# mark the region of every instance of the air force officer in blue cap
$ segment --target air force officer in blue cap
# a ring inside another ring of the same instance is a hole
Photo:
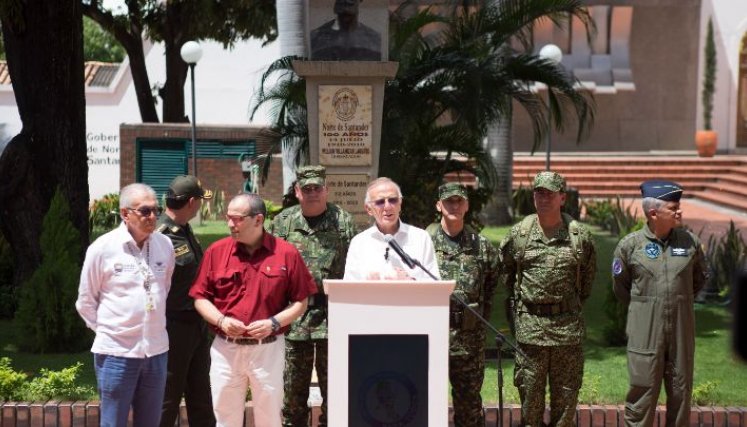
[[[627,350],[630,387],[626,397],[625,414],[625,425],[652,426],[657,402],[663,378],[667,394],[666,425],[689,426],[694,359],[694,325],[693,299],[706,281],[707,271],[701,244],[694,234],[681,227],[682,213],[679,202],[684,190],[677,184],[669,181],[646,181],[641,186],[643,211],[647,220],[647,226],[624,237],[615,249],[612,267],[614,292],[619,300],[628,307],[626,332],[628,336]]]

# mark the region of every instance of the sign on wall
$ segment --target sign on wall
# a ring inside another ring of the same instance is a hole
[[[372,85],[319,85],[319,160],[321,164],[328,166],[368,166],[372,164]]]
[[[364,201],[369,180],[368,174],[328,174],[325,181],[329,191],[328,197],[330,202],[338,205],[353,215],[355,223],[361,228],[368,224],[369,218],[364,206]]]

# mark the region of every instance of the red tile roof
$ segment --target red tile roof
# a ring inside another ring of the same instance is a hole
[[[112,82],[121,64],[117,63],[108,63],[91,61],[84,64],[84,73],[85,85],[88,87],[108,87]],[[11,80],[7,65],[7,61],[3,60],[0,60],[0,85],[11,85]]]

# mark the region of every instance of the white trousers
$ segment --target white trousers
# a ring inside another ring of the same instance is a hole
[[[285,347],[284,338],[281,334],[276,341],[267,344],[251,345],[241,345],[227,342],[218,336],[214,339],[211,349],[210,381],[213,405],[218,427],[242,427],[244,423],[244,411],[248,386],[251,387],[254,418],[254,426],[259,427],[280,427],[282,421],[281,414],[283,399],[283,375],[285,364]]]

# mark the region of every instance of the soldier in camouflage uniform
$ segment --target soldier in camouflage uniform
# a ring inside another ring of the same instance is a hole
[[[470,207],[466,189],[457,183],[448,183],[439,187],[439,199],[435,206],[442,216],[440,223],[431,224],[427,229],[432,239],[441,276],[443,280],[457,280],[454,294],[459,296],[486,319],[490,318],[491,305],[498,278],[499,264],[497,251],[487,239],[465,224],[464,218]],[[485,329],[475,316],[453,299],[450,306],[450,344],[449,377],[452,387],[452,398],[454,410],[454,426],[459,427],[483,427],[485,423],[481,395],[485,365]]]
[[[656,405],[663,379],[667,393],[666,426],[686,426],[690,424],[690,407],[693,379],[695,327],[693,307],[694,297],[707,281],[707,270],[701,244],[694,234],[680,227],[682,214],[679,202],[683,190],[676,183],[665,181],[646,181],[641,186],[643,201],[642,206],[647,219],[647,226],[624,237],[615,249],[612,267],[614,291],[620,301],[628,307],[626,332],[628,336],[627,349],[630,387],[626,397],[625,424],[629,426],[651,426],[654,422]]]
[[[169,348],[167,368],[167,378],[160,427],[173,427],[178,416],[180,402],[184,394],[190,426],[204,427],[215,426],[216,422],[213,411],[209,377],[210,357],[210,342],[207,324],[194,307],[194,300],[187,294],[194,280],[203,255],[203,251],[188,222],[196,216],[202,205],[202,200],[212,198],[212,192],[203,189],[198,179],[190,175],[174,177],[167,191],[165,214],[159,217],[157,231],[169,237],[173,243],[176,263],[166,307],[167,329],[169,337]]]
[[[326,426],[327,367],[327,302],[322,285],[323,279],[342,279],[344,272],[344,266],[350,241],[356,233],[352,215],[336,205],[327,203],[328,190],[325,184],[326,169],[321,166],[307,166],[298,169],[295,191],[300,204],[283,210],[273,221],[270,231],[275,235],[295,245],[301,254],[317,284],[319,292],[311,297],[306,312],[293,323],[286,337],[286,366],[284,376],[285,392],[283,412],[284,426],[307,426],[309,421],[309,409],[307,404],[313,366],[315,366],[323,400],[319,426]]]
[[[511,299],[515,338],[525,357],[517,353],[514,382],[519,391],[522,407],[522,425],[536,426],[543,425],[546,383],[550,385],[550,426],[572,426],[583,375],[583,351],[582,344],[585,334],[585,326],[581,311],[584,301],[589,297],[596,268],[595,250],[590,231],[566,214],[560,213],[565,200],[565,180],[561,175],[548,171],[537,174],[533,182],[534,202],[538,214],[529,216],[513,227],[502,243],[500,249],[506,284]]]

